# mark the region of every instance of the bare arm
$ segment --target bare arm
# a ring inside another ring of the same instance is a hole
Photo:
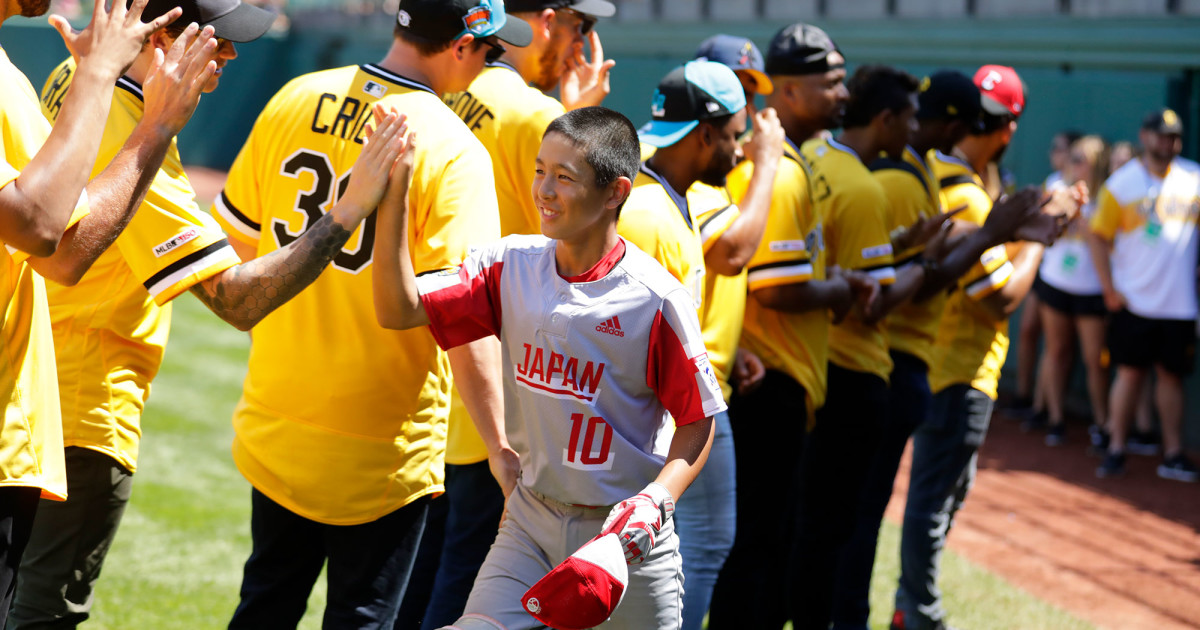
[[[1004,319],[1013,313],[1030,290],[1036,277],[1045,247],[1039,243],[1026,242],[1019,245],[1020,249],[1011,260],[1014,270],[1008,282],[999,290],[983,299],[982,304],[992,316],[999,320]]]
[[[665,487],[676,502],[693,481],[707,461],[714,433],[713,417],[710,417],[676,428],[667,456],[665,465],[654,481]]]
[[[762,306],[776,310],[788,312],[802,312],[819,309],[832,309],[836,311],[848,309],[853,299],[853,291],[848,281],[840,276],[829,280],[813,280],[805,282],[765,287],[751,291],[751,296]]]
[[[371,130],[361,153],[352,170],[346,192],[330,211],[292,243],[267,255],[237,265],[192,287],[190,291],[220,318],[241,330],[249,330],[270,313],[315,281],[344,245],[357,227],[379,204],[396,158],[404,149],[405,119],[393,113],[381,118],[377,129]],[[242,247],[239,256],[247,254]]]
[[[1117,312],[1125,307],[1125,298],[1115,288],[1113,281],[1110,255],[1112,251],[1113,242],[1088,229],[1085,237],[1102,289],[1102,293],[1106,308],[1110,311]]]
[[[499,341],[494,337],[485,337],[470,343],[450,349],[448,353],[458,391],[476,428],[488,449],[488,460],[490,469],[507,498],[515,487],[519,476],[520,466],[519,456],[508,443],[505,431],[502,385],[501,350]]]
[[[143,88],[146,106],[145,113],[122,148],[105,170],[88,184],[86,188],[90,213],[64,234],[54,253],[43,258],[32,258],[30,262],[38,272],[50,279],[68,286],[76,284],[95,261],[116,239],[133,216],[160,167],[173,138],[186,123],[198,103],[202,89],[217,68],[212,60],[216,50],[216,41],[210,26],[199,32],[191,25],[175,42],[164,58],[159,52]]]
[[[776,174],[783,151],[784,132],[774,108],[766,108],[756,114],[753,121],[754,131],[752,138],[745,146],[746,155],[755,166],[745,194],[739,202],[739,216],[722,234],[705,254],[706,267],[722,275],[732,276],[740,273],[756,251],[765,231]]]
[[[429,319],[417,289],[415,273],[410,256],[407,231],[408,223],[408,193],[411,180],[411,147],[416,139],[414,134],[409,134],[409,149],[399,161],[378,211],[376,236],[374,247],[373,291],[377,321],[382,327],[392,329],[407,329],[430,324]]]
[[[877,302],[877,307],[869,310],[864,318],[865,323],[872,324],[877,322],[898,306],[912,299],[923,284],[925,277],[924,268],[919,265],[907,265],[897,271],[895,281],[889,285],[881,287],[880,298]]]
[[[115,81],[138,54],[142,43],[150,33],[177,18],[181,10],[175,9],[148,24],[141,24],[140,17],[147,0],[138,0],[127,10],[124,2],[115,2],[109,10],[102,1],[95,4],[92,21],[82,32],[75,33],[62,17],[54,16],[50,21],[60,32],[68,48],[79,60],[78,71],[64,101],[61,115],[43,145],[14,182],[0,189],[0,240],[35,256],[50,256],[56,250],[94,165],[108,115]]]

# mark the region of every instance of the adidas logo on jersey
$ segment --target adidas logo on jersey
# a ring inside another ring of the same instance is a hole
[[[615,316],[614,317],[595,327],[595,330],[605,333],[620,337],[624,337],[624,333],[620,325],[619,318]]]

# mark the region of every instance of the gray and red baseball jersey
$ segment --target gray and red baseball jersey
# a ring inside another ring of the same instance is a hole
[[[555,242],[543,236],[510,236],[471,253],[457,272],[423,276],[417,280],[434,338],[445,349],[494,334],[502,340],[507,435],[522,461],[521,484],[539,494],[564,503],[601,506],[614,504],[637,493],[660,473],[673,435],[670,418],[680,427],[725,410],[719,384],[708,361],[691,297],[654,259],[624,240],[587,273],[570,279],[558,276],[555,258]]]

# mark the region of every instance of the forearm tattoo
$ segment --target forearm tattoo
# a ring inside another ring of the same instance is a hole
[[[267,255],[238,265],[215,277],[212,294],[199,283],[190,289],[207,307],[224,320],[241,329],[249,329],[316,280],[353,234],[327,214],[291,244]]]

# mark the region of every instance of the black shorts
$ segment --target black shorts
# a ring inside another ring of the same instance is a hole
[[[1177,375],[1185,376],[1193,372],[1196,346],[1196,323],[1192,320],[1173,320],[1144,318],[1124,310],[1113,315],[1108,328],[1108,344],[1113,364],[1147,368],[1156,364]]]
[[[1102,317],[1108,313],[1101,294],[1089,295],[1079,295],[1060,290],[1045,282],[1040,275],[1034,281],[1033,289],[1040,301],[1044,304],[1068,316],[1091,316]]]

